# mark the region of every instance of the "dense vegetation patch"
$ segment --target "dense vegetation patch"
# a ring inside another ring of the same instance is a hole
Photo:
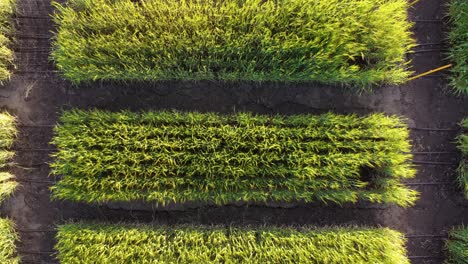
[[[267,263],[374,263],[401,264],[409,263],[406,254],[403,235],[398,232],[386,228],[366,229],[338,228],[318,230],[314,229],[270,228],[265,227],[256,229],[247,228],[195,227],[164,227],[113,225],[68,224],[60,227],[57,236],[58,258],[62,264],[87,263]]]
[[[326,83],[338,83],[353,84],[362,87],[377,83],[399,84],[407,80],[409,73],[405,55],[413,46],[407,14],[408,0],[402,0],[249,0],[190,0],[184,1],[146,0],[142,1],[124,0],[70,0],[65,4],[56,4],[57,10],[55,17],[58,28],[52,55],[58,66],[66,78],[76,83],[93,80],[214,80],[293,81],[318,81]]]
[[[14,58],[13,52],[11,48],[12,44],[12,37],[14,29],[12,21],[12,17],[15,12],[16,0],[0,0],[0,84],[4,81],[9,79],[11,74],[10,69],[12,66]]]
[[[468,1],[464,0],[452,0],[449,13],[452,27],[449,37],[451,44],[450,57],[455,64],[452,71],[451,82],[457,94],[468,94],[468,28]]]
[[[448,263],[453,264],[468,264],[468,228],[461,226],[452,230],[449,234],[449,238],[446,245],[448,252]]]
[[[6,219],[0,219],[0,263],[5,264],[15,264],[19,263],[19,258],[17,255],[15,245],[15,240],[17,240],[17,235],[14,230],[13,224],[10,220]]]
[[[14,117],[6,113],[0,113],[0,202],[9,196],[13,192],[17,185],[17,182],[14,181],[14,176],[10,173],[6,171],[8,167],[10,159],[14,156],[14,152],[10,151],[14,139],[16,135],[16,130]]]
[[[409,163],[412,157],[409,153],[408,130],[399,118],[375,114],[365,117],[328,114],[321,115],[271,116],[242,113],[226,116],[210,113],[148,112],[144,113],[89,111],[69,111],[62,115],[53,142],[58,148],[55,162],[51,164],[54,174],[64,176],[52,189],[55,198],[77,201],[96,202],[145,200],[164,205],[171,202],[180,203],[191,201],[224,204],[238,201],[251,202],[280,201],[331,201],[336,203],[355,202],[360,199],[381,203],[393,203],[403,206],[411,205],[417,199],[417,192],[406,188],[399,180],[414,177],[415,171]]]
[[[458,137],[458,146],[462,153],[462,159],[458,168],[458,179],[460,186],[464,189],[465,193],[465,195],[468,199],[468,134],[465,134],[468,129],[468,117],[461,122],[461,124],[462,128],[466,132],[463,134]]]

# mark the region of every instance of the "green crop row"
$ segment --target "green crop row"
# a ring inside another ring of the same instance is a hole
[[[464,0],[452,0],[449,13],[452,26],[449,36],[450,41],[452,45],[450,52],[450,57],[454,63],[451,79],[452,86],[455,88],[456,93],[461,94],[468,94],[468,63],[467,65],[468,57],[468,1]]]
[[[0,263],[5,264],[19,264],[19,258],[16,253],[15,242],[17,239],[17,235],[14,230],[13,223],[9,220],[0,218]]]
[[[12,194],[15,189],[18,183],[14,181],[14,176],[10,173],[5,171],[8,167],[9,162],[14,155],[14,152],[10,151],[14,139],[16,135],[16,130],[14,117],[6,113],[0,113],[0,202],[2,201]]]
[[[458,137],[458,148],[461,150],[462,154],[462,159],[458,168],[458,179],[460,186],[464,189],[465,195],[468,199],[468,135],[465,131],[468,131],[468,117],[461,122],[462,129],[464,129],[465,133],[463,134]]]
[[[69,224],[59,227],[57,239],[58,258],[61,264],[96,263],[104,264],[125,263],[331,263],[363,263],[402,264],[409,263],[404,246],[405,240],[401,233],[385,228],[366,229],[344,228],[324,229],[320,230],[307,228],[296,229],[290,228],[272,228],[264,227],[256,229],[250,228],[194,227],[190,226],[174,227],[163,227],[119,225]]]
[[[446,245],[448,252],[448,263],[453,264],[468,264],[468,228],[461,226],[453,229],[449,234],[449,238]]]
[[[51,165],[54,174],[63,177],[53,188],[53,197],[75,201],[96,202],[146,200],[162,205],[170,203],[199,202],[215,203],[220,205],[239,201],[248,202],[291,201],[329,201],[337,203],[355,202],[359,199],[382,203],[393,203],[403,206],[412,205],[417,198],[417,192],[408,188],[401,183],[402,179],[414,177],[415,171],[410,163],[411,159],[407,128],[399,118],[375,114],[364,117],[331,114],[315,115],[277,116],[255,115],[244,113],[225,115],[194,113],[160,112],[133,113],[129,112],[79,111],[68,111],[62,115],[53,142],[59,149],[53,156],[57,158]]]
[[[4,81],[9,79],[11,74],[10,69],[12,66],[14,58],[12,47],[13,32],[14,30],[12,21],[12,17],[15,12],[16,0],[0,0],[0,84]]]
[[[70,0],[65,4],[55,3],[57,10],[54,17],[58,26],[52,56],[65,78],[76,83],[95,80],[215,80],[288,81],[316,81],[327,83],[351,84],[363,88],[372,84],[383,83],[397,84],[405,82],[410,74],[405,55],[414,45],[407,16],[408,0],[233,0],[187,0],[177,1],[155,0]]]
[[[2,201],[12,194],[17,185],[12,174],[4,171],[8,166],[9,160],[13,157],[14,153],[8,150],[12,146],[16,133],[15,122],[14,117],[6,113],[0,113],[0,202]],[[17,257],[15,247],[15,241],[17,236],[13,228],[13,223],[9,220],[0,218],[0,263],[11,264],[15,264],[19,263],[19,257]]]

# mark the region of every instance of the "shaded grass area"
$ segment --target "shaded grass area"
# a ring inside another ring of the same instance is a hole
[[[460,185],[463,189],[465,193],[466,198],[468,198],[468,133],[467,135],[468,127],[468,118],[463,120],[460,124],[462,128],[465,132],[459,136],[457,140],[458,142],[458,147],[462,153],[462,158],[460,164],[458,168],[458,180]]]
[[[450,58],[454,63],[454,66],[452,70],[451,83],[457,94],[468,94],[468,63],[467,65],[468,57],[468,1],[464,0],[452,0],[450,5],[449,14],[452,27],[449,35],[449,39],[451,43]]]
[[[14,55],[12,49],[14,28],[13,26],[12,17],[15,12],[16,4],[16,0],[0,0],[0,84],[9,79],[11,75],[10,68],[13,67]]]
[[[176,227],[118,225],[68,224],[60,227],[57,236],[58,258],[62,264],[85,263],[265,263],[377,263],[400,264],[409,263],[404,246],[405,240],[401,233],[385,228],[363,229],[351,228],[315,229],[303,228],[299,229],[262,227],[257,229],[249,228],[194,227],[190,226]]]
[[[14,117],[7,113],[0,113],[0,202],[2,201],[11,195],[17,186],[17,182],[14,181],[14,176],[5,170],[9,169],[8,168],[10,160],[14,157],[14,152],[9,150],[12,145],[17,133],[15,125],[15,121]]]
[[[15,264],[19,263],[19,258],[16,252],[15,242],[18,238],[18,237],[14,230],[12,221],[8,219],[0,219],[0,263],[5,264]]]
[[[399,84],[405,82],[410,74],[405,55],[414,45],[407,16],[408,0],[281,0],[277,1],[251,0],[227,0],[223,1],[207,0],[168,1],[160,0],[134,1],[130,0],[71,0],[64,4],[56,4],[55,21],[58,25],[52,56],[65,78],[75,83],[98,80],[185,80],[316,81],[324,83],[353,85],[363,89],[375,84]]]
[[[378,203],[392,203],[404,206],[412,205],[417,198],[417,192],[402,185],[401,180],[415,176],[415,171],[411,164],[410,145],[408,138],[408,130],[399,118],[375,114],[363,117],[328,113],[323,115],[270,116],[245,113],[222,115],[211,113],[150,112],[140,113],[126,112],[76,111],[63,112],[52,143],[58,146],[58,152],[53,155],[56,159],[51,165],[53,174],[64,176],[52,189],[54,198],[76,201],[92,202],[127,201],[142,200],[164,205],[171,203],[198,202],[214,203],[220,205],[236,202],[305,201],[318,201],[338,203],[355,202],[360,199]]]
[[[453,229],[449,234],[449,238],[446,244],[446,247],[448,251],[448,263],[453,264],[468,264],[468,228],[461,226]]]

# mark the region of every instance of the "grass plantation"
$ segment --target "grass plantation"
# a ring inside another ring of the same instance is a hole
[[[53,197],[75,201],[98,202],[143,200],[165,205],[169,203],[200,202],[214,203],[221,205],[239,201],[247,202],[290,201],[318,201],[339,203],[354,202],[360,199],[380,203],[392,203],[404,206],[412,205],[417,198],[417,192],[404,186],[400,180],[413,177],[415,172],[410,163],[411,159],[407,128],[400,118],[377,114],[361,117],[350,115],[336,115],[331,113],[320,115],[272,116],[238,113],[231,115],[219,115],[212,113],[151,112],[139,113],[126,112],[84,111],[65,111],[60,119],[53,142],[59,149],[53,156],[57,158],[51,165],[53,174],[63,177],[53,188]]]
[[[454,63],[453,73],[451,76],[451,82],[457,94],[468,94],[468,43],[468,1],[464,0],[452,0],[449,13],[452,26],[449,36],[449,39],[451,43],[450,58]]]
[[[2,201],[12,194],[15,189],[18,183],[14,181],[14,176],[10,173],[6,171],[9,165],[10,160],[14,156],[14,152],[10,150],[14,139],[16,135],[16,130],[14,117],[7,113],[0,113],[0,202]]]
[[[175,1],[153,0],[136,1],[128,0],[70,0],[65,4],[56,3],[55,21],[58,25],[52,56],[65,78],[75,83],[97,80],[208,80],[289,81],[314,81],[337,84],[348,84],[362,88],[381,83],[398,84],[405,82],[410,74],[405,56],[415,44],[410,32],[411,25],[407,18],[408,0],[280,0],[276,1],[252,0],[191,0]]]
[[[462,159],[458,168],[458,179],[460,186],[464,189],[465,195],[468,199],[468,134],[466,133],[468,130],[468,117],[461,122],[461,126],[464,131],[464,134],[461,134],[458,138],[458,146],[460,150],[462,153]]]
[[[466,73],[467,0],[24,0],[0,0],[0,159],[0,264],[357,264],[468,264],[468,119]]]
[[[0,218],[0,263],[5,264],[19,264],[19,258],[17,255],[15,247],[15,242],[18,237],[14,230],[12,221],[8,219],[4,219]]]
[[[88,263],[224,263],[370,263],[403,264],[409,263],[404,246],[405,241],[403,235],[398,232],[385,228],[352,228],[312,229],[303,228],[299,229],[262,227],[254,229],[250,228],[195,227],[189,226],[178,227],[123,225],[84,224],[80,223],[60,226],[57,236],[57,242],[58,258],[61,264],[73,264],[82,263],[83,258]]]
[[[12,67],[14,59],[14,55],[12,50],[13,34],[14,29],[12,21],[12,16],[15,12],[16,0],[0,0],[0,84],[9,79],[11,74],[10,69]]]
[[[468,67],[468,0],[31,0],[0,0],[0,264],[468,264]]]
[[[452,264],[468,264],[468,228],[461,226],[455,228],[449,232],[449,238],[446,244],[447,251],[448,255],[448,259],[447,263]]]
[[[2,201],[11,195],[17,186],[17,182],[13,181],[14,177],[11,173],[4,171],[8,168],[8,164],[14,153],[8,149],[12,146],[16,133],[15,121],[14,117],[7,113],[0,112],[0,202]],[[15,246],[15,241],[17,240],[17,236],[14,230],[12,220],[0,218],[0,263],[5,264],[15,264],[19,263],[19,258],[16,253]]]

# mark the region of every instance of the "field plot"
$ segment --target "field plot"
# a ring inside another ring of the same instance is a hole
[[[265,227],[256,229],[248,228],[192,227],[162,227],[113,225],[68,224],[60,227],[57,237],[58,258],[62,264],[82,263],[81,260],[85,259],[90,263],[331,263],[375,263],[404,264],[409,263],[404,246],[405,240],[401,233],[386,228],[366,229],[341,228],[318,230],[313,229],[269,228]]]
[[[450,6],[450,16],[452,27],[449,36],[451,44],[450,58],[454,63],[453,74],[451,77],[453,87],[458,94],[468,94],[468,44],[468,2],[464,0],[452,0]]]
[[[15,121],[13,116],[12,116],[7,113],[0,113],[0,202],[1,202],[11,195],[17,186],[17,182],[13,181],[14,177],[11,173],[4,171],[5,169],[9,167],[8,164],[14,156],[14,152],[7,150],[13,145],[13,141],[16,135]],[[19,259],[16,254],[15,243],[17,236],[13,228],[13,224],[9,219],[0,218],[0,263],[9,264],[15,264],[19,263]]]
[[[408,0],[291,0],[269,1],[258,0],[194,1],[175,1],[153,0],[147,1],[71,0],[64,4],[58,4],[55,18],[58,28],[54,46],[53,57],[64,77],[76,83],[95,80],[215,80],[284,81],[317,81],[325,83],[351,84],[362,88],[381,83],[399,84],[405,82],[410,74],[406,55],[414,45],[407,16]]]
[[[0,218],[0,263],[5,264],[19,264],[19,257],[17,257],[15,246],[15,242],[18,237],[14,230],[12,221],[7,219]]]
[[[14,156],[14,152],[8,149],[13,145],[13,141],[16,135],[16,131],[14,117],[6,113],[0,113],[0,202],[9,196],[16,189],[17,183],[13,181],[14,177],[11,173],[4,171],[9,167],[8,164]]]
[[[59,29],[52,19],[57,13],[50,0],[18,0],[18,15],[15,19],[18,42],[16,53],[18,69],[14,71],[10,82],[0,88],[0,108],[16,115],[18,132],[13,148],[16,153],[11,170],[21,185],[12,196],[0,205],[0,217],[11,219],[15,224],[20,239],[15,243],[23,264],[59,264],[56,246],[56,226],[79,221],[115,224],[131,222],[170,226],[229,226],[258,229],[267,226],[295,226],[315,226],[322,228],[333,226],[350,226],[387,227],[405,234],[408,258],[412,264],[441,264],[446,260],[445,243],[448,229],[468,222],[468,202],[456,184],[457,170],[460,156],[455,139],[460,132],[459,121],[468,116],[465,98],[453,96],[445,72],[438,72],[398,86],[375,87],[372,93],[354,93],[337,86],[315,82],[246,82],[188,81],[138,82],[106,81],[88,82],[78,85],[65,81],[50,60],[51,38]],[[404,117],[407,121],[411,142],[412,162],[417,169],[417,175],[411,179],[400,179],[405,188],[419,191],[419,198],[411,208],[362,202],[340,206],[333,203],[288,203],[291,207],[264,206],[260,204],[207,205],[194,207],[187,206],[182,210],[141,209],[139,202],[127,202],[128,208],[117,207],[113,205],[52,200],[50,188],[58,182],[51,175],[50,165],[55,159],[50,155],[57,152],[56,146],[49,144],[54,136],[53,127],[60,122],[60,112],[73,109],[97,109],[118,112],[124,109],[139,112],[172,110],[194,112],[229,114],[241,111],[267,115],[317,115],[330,112],[363,116],[376,112]],[[419,44],[407,56],[413,71],[421,73],[447,64],[447,24],[448,0],[417,1],[408,11],[413,33]],[[92,4],[92,0],[73,2]],[[134,1],[136,6],[148,0]],[[61,4],[72,3],[66,0],[58,0]],[[92,80],[92,71],[86,71]],[[113,15],[106,14],[111,21]]]
[[[13,18],[12,17],[15,12],[16,0],[1,0],[0,3],[0,84],[9,79],[11,75],[11,68],[13,67],[14,55],[12,49],[13,41],[14,27],[12,22]]]
[[[448,251],[448,263],[453,264],[468,264],[468,228],[461,226],[452,230],[449,234],[449,239],[446,246]]]
[[[462,128],[465,132],[465,134],[459,135],[458,140],[459,148],[462,153],[462,157],[458,170],[459,175],[458,178],[460,186],[463,188],[466,196],[468,199],[468,134],[466,134],[466,131],[468,131],[468,118],[464,119],[461,123]]]
[[[98,111],[72,111],[63,114],[54,142],[58,146],[57,159],[52,165],[54,174],[64,176],[53,189],[53,197],[75,201],[98,202],[143,200],[165,205],[170,202],[213,202],[221,205],[235,202],[302,201],[308,202],[318,200],[338,203],[355,202],[359,199],[382,203],[392,203],[404,206],[412,205],[417,197],[417,192],[409,189],[400,183],[401,179],[412,178],[416,172],[410,163],[408,132],[400,118],[375,114],[363,117],[328,114],[321,115],[271,116],[242,113],[226,116],[211,114],[168,112],[147,112],[142,114],[127,112],[114,113]]]

